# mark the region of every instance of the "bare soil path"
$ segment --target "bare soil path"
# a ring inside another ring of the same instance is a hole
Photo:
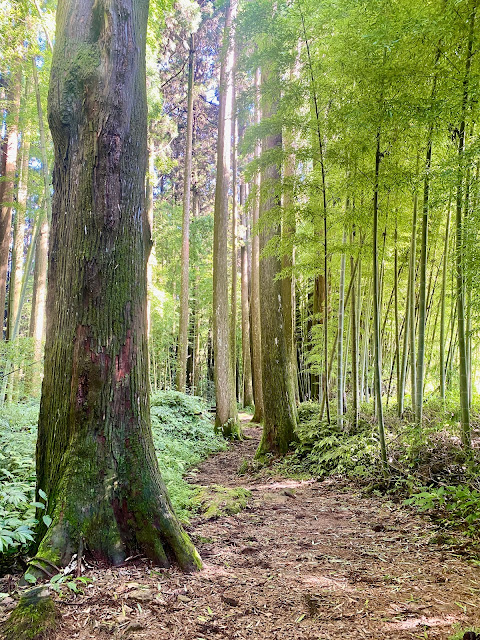
[[[124,638],[131,637],[140,640],[232,640],[237,639],[280,640],[331,640],[340,638],[389,639],[446,639],[459,627],[467,629],[480,624],[480,569],[431,542],[433,531],[424,520],[382,498],[366,497],[333,481],[297,481],[236,475],[242,461],[253,456],[260,436],[260,429],[246,428],[247,439],[214,456],[201,465],[193,478],[196,484],[247,488],[252,492],[247,508],[236,514],[208,521],[199,519],[189,528],[206,566],[201,572],[185,576],[175,569],[158,570],[145,563],[98,572],[83,596],[69,597],[61,606],[63,618],[55,640]]]

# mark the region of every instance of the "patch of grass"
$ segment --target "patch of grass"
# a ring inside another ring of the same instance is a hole
[[[195,501],[199,509],[204,515],[205,519],[215,519],[225,515],[232,515],[238,513],[246,507],[251,494],[249,490],[242,488],[229,488],[218,485],[211,485],[207,487],[203,487],[198,489],[195,497]]]
[[[477,638],[480,640],[480,627],[474,627],[476,628],[466,630],[464,629],[458,628],[453,635],[449,636],[448,640],[464,640],[466,637],[469,640],[473,640]]]

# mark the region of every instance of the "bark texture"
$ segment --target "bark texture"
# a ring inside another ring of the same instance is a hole
[[[145,72],[145,42],[149,0],[59,0],[57,11],[57,26],[49,96],[49,121],[55,148],[45,360],[37,449],[37,490],[46,491],[52,523],[46,532],[44,527],[37,555],[61,567],[82,547],[99,559],[116,565],[134,553],[142,553],[164,567],[176,560],[185,570],[200,567],[200,558],[175,516],[158,468],[150,427],[146,309],[146,265],[151,242],[145,195],[147,148]]]
[[[241,437],[236,401],[235,379],[231,356],[231,346],[229,316],[228,265],[228,198],[231,181],[231,168],[232,104],[233,95],[234,29],[237,6],[236,0],[231,0],[227,6],[224,36],[224,55],[222,60],[220,76],[219,123],[217,147],[217,176],[215,196],[213,264],[213,326],[216,411],[215,428],[231,439]]]
[[[260,260],[260,301],[262,356],[262,378],[264,417],[262,438],[257,454],[260,456],[268,452],[283,454],[289,450],[291,443],[296,440],[296,410],[293,378],[285,332],[281,281],[275,278],[281,270],[281,261],[274,255],[267,255]],[[280,225],[271,223],[271,210],[279,206],[279,197],[277,192],[280,187],[280,172],[276,159],[270,158],[262,174],[262,194],[260,212],[260,219],[270,218],[262,227],[260,235],[260,252],[264,249],[271,239],[280,234]],[[282,137],[280,133],[267,136],[262,147],[265,155],[282,149]],[[275,105],[270,103],[264,106],[264,117],[271,118],[274,113]]]

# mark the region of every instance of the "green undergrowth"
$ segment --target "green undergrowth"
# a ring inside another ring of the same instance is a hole
[[[0,409],[0,555],[7,553],[15,553],[20,547],[28,545],[33,539],[33,529],[36,523],[34,502],[35,484],[35,448],[39,405],[36,401],[28,404],[14,405]]]
[[[320,420],[320,405],[310,402],[301,404],[298,413],[299,417],[297,430],[300,442],[295,447],[293,453],[274,465],[275,472],[298,476],[306,472],[320,479],[330,476],[338,476],[359,482],[366,491],[389,495],[429,515],[436,524],[471,539],[476,546],[480,541],[480,502],[479,453],[477,448],[473,465],[462,450],[456,412],[444,411],[438,402],[433,401],[425,405],[423,429],[419,429],[408,414],[401,420],[395,415],[395,407],[386,408],[385,417],[388,458],[387,470],[383,469],[379,455],[380,448],[376,420],[369,406],[364,406],[357,426],[353,427],[347,414],[344,426],[340,428],[333,420],[330,425],[324,420]],[[478,412],[472,412],[473,437],[479,438]]]
[[[153,439],[161,471],[177,514],[184,523],[188,522],[189,516],[199,507],[196,499],[197,489],[188,484],[183,477],[187,470],[197,464],[211,453],[226,448],[225,440],[214,433],[212,422],[205,403],[199,398],[170,391],[153,394],[151,400],[151,412]],[[36,523],[34,498],[35,486],[35,450],[39,402],[33,402],[26,404],[9,405],[0,409],[0,570],[11,561],[11,556],[25,550],[33,539],[33,530]]]
[[[222,437],[214,433],[212,421],[206,404],[202,399],[171,391],[154,394],[151,399],[151,414],[154,443],[161,471],[168,488],[169,494],[177,514],[183,522],[188,522],[189,517],[196,509],[196,499],[197,489],[184,480],[183,474],[213,452],[227,449],[227,443]]]
[[[449,636],[448,640],[480,640],[480,627],[474,627],[476,628],[466,630],[459,628],[453,635]]]

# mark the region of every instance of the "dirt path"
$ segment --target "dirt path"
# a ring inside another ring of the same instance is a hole
[[[261,431],[247,428],[248,439],[204,462],[195,475],[196,484],[244,487],[252,491],[248,507],[236,515],[192,523],[190,530],[206,566],[202,572],[186,576],[175,570],[155,570],[144,564],[101,572],[85,594],[62,605],[63,621],[55,640],[129,637],[148,640],[298,639],[307,640],[350,638],[376,639],[447,638],[457,627],[470,628],[480,624],[480,570],[429,542],[433,532],[423,520],[381,498],[366,498],[352,490],[346,491],[334,482],[258,480],[235,474],[241,461],[253,455]]]

